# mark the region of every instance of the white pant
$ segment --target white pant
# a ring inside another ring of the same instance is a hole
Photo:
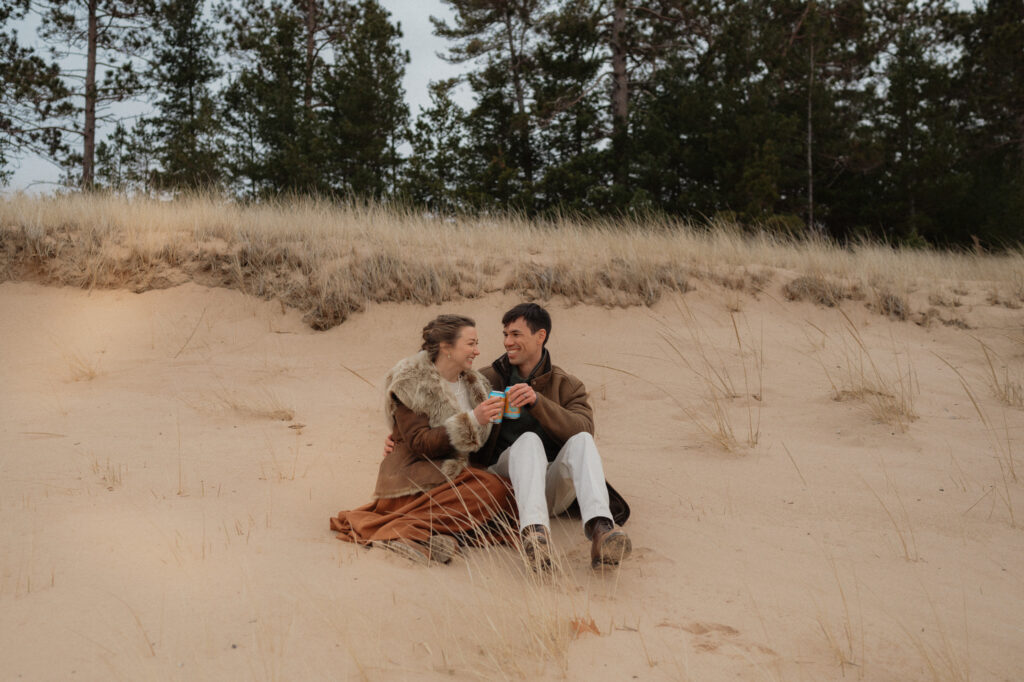
[[[511,480],[518,508],[520,530],[533,524],[549,526],[549,514],[563,513],[574,500],[578,498],[583,524],[595,517],[612,518],[606,482],[600,457],[591,433],[582,432],[570,437],[560,450],[554,461],[549,464],[541,439],[536,433],[529,432],[522,435],[507,449],[488,470]]]

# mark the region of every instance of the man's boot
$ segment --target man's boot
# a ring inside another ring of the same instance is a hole
[[[620,528],[615,528],[611,520],[603,517],[598,517],[588,522],[587,526],[592,539],[591,556],[592,568],[596,569],[608,566],[617,566],[631,554],[632,546],[628,535]]]
[[[548,530],[544,525],[534,524],[523,529],[521,533],[523,550],[528,564],[535,572],[548,571],[551,567],[551,563]]]

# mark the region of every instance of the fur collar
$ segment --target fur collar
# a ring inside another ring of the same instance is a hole
[[[389,429],[393,424],[394,398],[410,409],[428,416],[431,427],[446,426],[453,446],[463,454],[474,451],[483,445],[490,430],[489,424],[482,427],[476,423],[464,424],[457,421],[452,421],[452,417],[462,414],[462,410],[425,350],[400,361],[387,375],[385,381],[385,413]],[[470,402],[475,405],[487,398],[490,388],[489,383],[478,371],[470,370],[461,375],[466,384]]]

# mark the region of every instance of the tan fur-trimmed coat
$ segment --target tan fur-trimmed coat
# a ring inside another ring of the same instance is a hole
[[[464,412],[431,361],[426,351],[403,359],[389,372],[385,380],[385,414],[396,447],[381,463],[374,495],[375,499],[399,497],[428,490],[459,475],[467,467],[469,453],[481,448],[490,434],[491,424],[479,425],[473,416]],[[479,372],[472,370],[462,374],[471,403],[475,405],[487,398],[491,386]]]

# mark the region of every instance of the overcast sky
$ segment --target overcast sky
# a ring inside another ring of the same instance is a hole
[[[399,24],[403,34],[402,45],[410,54],[410,62],[407,66],[404,84],[412,116],[416,117],[421,106],[429,106],[428,83],[433,80],[438,80],[458,75],[460,67],[449,64],[437,57],[436,53],[445,49],[446,41],[433,35],[430,15],[448,19],[451,15],[448,7],[439,0],[379,0]],[[55,189],[60,172],[53,164],[38,158],[30,157],[23,160],[6,188],[0,188],[0,192],[27,190],[34,193],[46,193]],[[27,37],[29,31],[22,29],[22,35]],[[101,129],[101,140],[104,133]]]

